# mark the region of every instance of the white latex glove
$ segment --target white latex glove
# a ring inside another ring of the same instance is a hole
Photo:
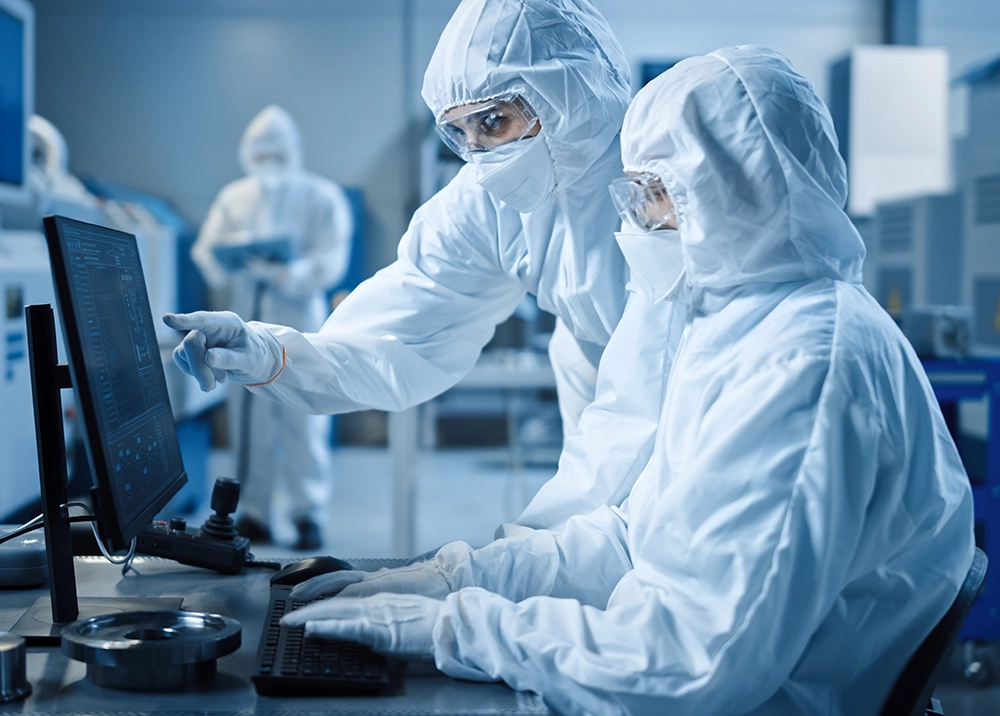
[[[343,597],[367,597],[381,593],[412,594],[443,600],[453,591],[445,572],[432,561],[391,569],[382,569],[375,572],[366,572],[355,570],[343,570],[314,577],[296,586],[291,592],[291,596],[298,599],[310,600],[339,594]]]
[[[284,366],[284,349],[279,340],[265,329],[250,326],[234,313],[200,311],[187,314],[164,314],[163,319],[165,324],[173,329],[188,332],[173,354],[175,361],[183,372],[196,378],[203,391],[211,391],[226,378],[245,384],[265,383],[273,379]]]
[[[429,660],[433,658],[433,629],[443,603],[425,596],[400,594],[381,594],[363,599],[338,597],[317,602],[294,611],[282,618],[282,622],[289,626],[305,626],[307,634],[333,639],[355,641],[369,646],[374,650],[386,655],[409,659]]]

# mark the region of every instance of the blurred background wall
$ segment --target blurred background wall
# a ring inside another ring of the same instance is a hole
[[[241,175],[235,153],[242,130],[257,111],[272,101],[286,107],[301,125],[308,167],[339,182],[364,188],[368,214],[367,273],[389,263],[419,197],[419,145],[430,119],[419,94],[424,69],[457,0],[113,0],[37,0],[37,111],[62,130],[70,147],[72,172],[111,180],[167,198],[193,223],[200,224],[220,187]],[[829,63],[856,44],[881,42],[884,3],[877,0],[777,0],[767,4],[717,0],[688,3],[653,0],[597,0],[596,5],[604,13],[632,61],[636,86],[641,61],[678,59],[733,44],[753,42],[779,49],[828,97]],[[953,74],[1000,51],[1000,3],[990,0],[921,0],[917,42],[948,48]]]

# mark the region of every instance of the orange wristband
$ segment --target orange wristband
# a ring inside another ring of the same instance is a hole
[[[260,387],[268,385],[276,380],[283,370],[287,362],[287,353],[283,344],[282,346],[282,363],[281,367],[274,377],[267,381],[263,383],[253,384],[247,384],[247,387]]]

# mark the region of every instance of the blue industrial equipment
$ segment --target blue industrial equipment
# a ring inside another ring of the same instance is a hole
[[[670,59],[652,60],[642,62],[640,66],[639,79],[639,86],[643,87],[658,76],[671,68],[684,58],[672,58]]]
[[[363,190],[355,187],[344,187],[344,191],[350,203],[354,222],[354,229],[351,239],[351,253],[347,271],[339,284],[328,292],[328,297],[332,300],[335,294],[344,291],[351,291],[369,276],[365,264],[366,259],[365,242],[366,215],[365,211]],[[333,414],[331,421],[330,444],[335,447],[339,443],[338,416]]]
[[[344,187],[344,191],[350,203],[354,225],[354,229],[351,239],[351,255],[347,270],[341,282],[330,291],[331,296],[338,291],[354,289],[369,275],[366,270],[365,234],[366,222],[363,190],[355,187]]]
[[[965,97],[967,134],[956,139],[956,178],[958,187],[963,196],[962,218],[963,222],[964,264],[962,279],[964,292],[963,303],[972,307],[975,316],[972,339],[973,351],[990,356],[1000,355],[1000,323],[997,318],[1000,301],[1000,127],[996,120],[1000,107],[1000,57],[971,70],[953,83],[956,88],[965,88],[955,96]]]
[[[972,480],[976,542],[991,560],[1000,561],[1000,360],[982,359],[963,360],[926,360],[923,364],[956,442],[962,443],[955,406],[962,401],[988,400],[988,433],[984,469],[975,469],[970,462],[971,455],[963,455],[967,471],[974,476]],[[995,569],[987,575],[984,589],[972,608],[959,637],[964,640],[1000,640],[1000,569]]]
[[[31,3],[24,0],[0,0],[0,87],[4,88],[0,96],[0,206],[4,209],[28,205],[32,198],[29,174],[31,162],[31,142],[27,124],[34,111],[35,69],[35,11]]]

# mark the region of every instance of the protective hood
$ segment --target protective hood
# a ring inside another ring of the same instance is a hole
[[[662,178],[677,210],[689,284],[696,289],[728,289],[750,283],[787,282],[827,278],[859,283],[865,250],[861,238],[843,209],[847,195],[846,172],[829,112],[810,82],[793,70],[787,58],[760,46],[737,46],[681,62],[638,92],[626,116],[622,133],[622,152],[626,170],[655,172]]]
[[[510,92],[521,94],[538,114],[542,125],[541,135],[549,146],[558,186],[567,186],[582,176],[605,152],[618,133],[629,99],[629,71],[625,55],[606,22],[588,0],[463,0],[442,34],[425,74],[422,96],[436,118],[453,107],[489,99]]]
[[[289,113],[277,105],[269,105],[252,120],[244,132],[239,149],[239,160],[244,171],[249,174],[258,169],[253,157],[260,153],[273,153],[282,155],[285,159],[288,170],[293,171],[302,169],[301,141],[298,128]]]
[[[61,176],[69,174],[68,163],[68,151],[64,137],[54,125],[44,118],[38,115],[32,115],[28,122],[28,126],[32,139],[34,156],[38,158],[35,163],[42,168],[46,175],[53,177]]]
[[[63,136],[55,126],[41,116],[33,115],[28,122],[32,145],[32,163],[30,169],[30,184],[36,200],[35,210],[40,214],[55,213],[92,223],[108,223],[108,218],[98,206],[98,201],[77,178],[69,173],[67,144]]]

